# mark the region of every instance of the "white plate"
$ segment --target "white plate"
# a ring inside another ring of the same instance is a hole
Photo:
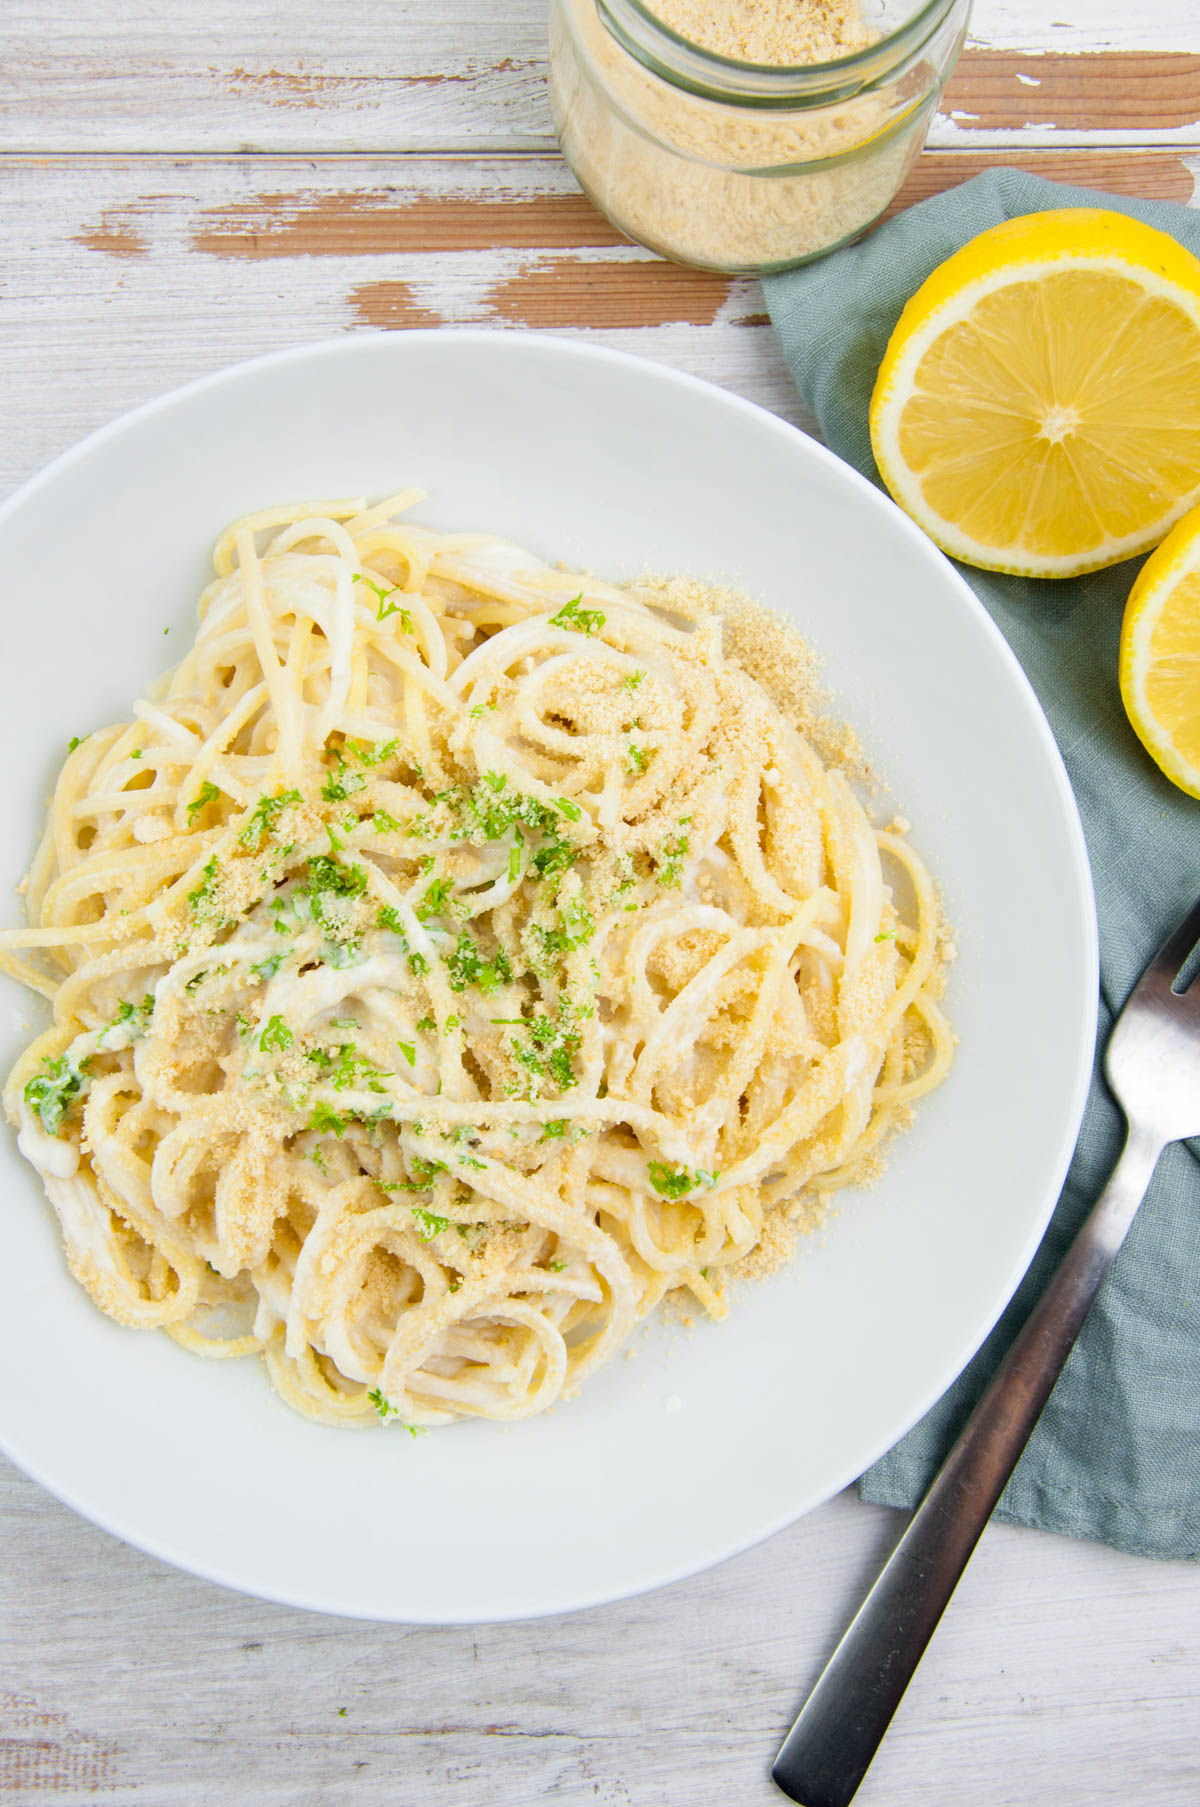
[[[849,1482],[917,1419],[962,1367],[1007,1302],[1045,1227],[1074,1145],[1092,1059],[1096,981],[1095,924],[1083,841],[1064,770],[1031,690],[998,633],[949,563],[882,495],[825,450],[774,417],[707,384],[630,357],[516,333],[414,333],[352,337],[244,364],[137,410],[59,460],[0,510],[0,566],[8,588],[0,714],[0,879],[19,878],[68,737],[123,715],[153,673],[185,650],[214,535],[235,515],[276,501],[360,492],[375,498],[415,481],[432,493],[417,517],[435,526],[496,530],[544,554],[621,578],[649,568],[729,578],[792,616],[822,654],[839,703],[889,780],[944,891],[961,950],[949,1002],[961,1046],[952,1079],[926,1103],[874,1191],[842,1195],[838,1215],[782,1275],[740,1294],[725,1324],[648,1330],[571,1404],[520,1426],[462,1425],[413,1441],[401,1431],[355,1435],[307,1423],[274,1399],[259,1362],[205,1363],[160,1336],[117,1328],[68,1279],[53,1217],[6,1129],[0,1135],[0,1443],[27,1473],[97,1524],[176,1565],[253,1594],[355,1617],[436,1622],[506,1619],[563,1611],[647,1590],[721,1560],[787,1524]],[[8,1065],[38,1013],[13,985],[0,999],[0,1055]]]

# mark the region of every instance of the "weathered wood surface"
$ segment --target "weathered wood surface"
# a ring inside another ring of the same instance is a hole
[[[527,1807],[536,1801],[580,1807],[766,1807],[782,1799],[767,1779],[770,1755],[894,1532],[895,1515],[845,1495],[758,1549],[691,1581],[633,1602],[530,1625],[437,1630],[348,1623],[247,1600],[168,1570],[73,1517],[12,1471],[0,1476],[0,1501],[10,1557],[0,1578],[0,1795],[73,1807],[199,1807],[218,1802],[245,1807]],[[1200,1572],[1192,1565],[1158,1565],[1038,1534],[994,1527],[983,1543],[861,1796],[863,1807],[1129,1807],[1186,1807],[1200,1797]]]
[[[683,272],[623,242],[585,202],[556,156],[545,101],[543,0],[289,0],[5,0],[0,26],[0,495],[88,431],[145,398],[238,358],[348,330],[477,323],[590,336],[703,375],[806,425],[754,284]],[[769,1759],[781,1733],[895,1532],[895,1517],[845,1495],[768,1544],[710,1573],[641,1600],[538,1625],[442,1631],[351,1624],[245,1600],[169,1570],[93,1529],[0,1462],[0,1796],[81,1807],[327,1807],[522,1807],[542,1800],[577,1807],[770,1807]],[[988,1534],[861,1796],[863,1807],[1188,1807],[1200,1798],[1200,1565],[1153,1565],[1092,1546],[996,1527]],[[1068,0],[978,0],[967,50],[903,205],[1003,161],[1100,188],[1195,203],[1200,185],[1200,20],[1193,0],[1099,1],[1050,18]]]
[[[721,383],[802,425],[810,425],[766,321],[759,285],[681,269],[625,242],[584,199],[561,161],[544,156],[166,156],[14,155],[2,159],[0,384],[10,429],[0,439],[0,490],[7,490],[87,431],[166,388],[239,358],[353,329],[478,324],[559,331],[633,349]],[[1006,158],[973,151],[929,152],[920,160],[901,201],[921,199],[999,161],[1016,162],[1052,177],[1116,191],[1190,202],[1196,189],[1190,161],[1175,151],[1078,149],[1022,151]]]
[[[517,151],[554,146],[545,94],[545,1],[421,0],[345,0],[280,8],[274,0],[134,0],[117,8],[107,0],[8,0],[0,19],[0,106],[5,142],[17,150],[193,151]],[[1200,59],[1192,0],[1159,0],[1139,8],[1119,8],[1114,0],[1081,10],[1076,22],[1047,20],[1044,0],[977,0],[971,40],[949,93],[934,142],[1096,142],[1200,143]]]

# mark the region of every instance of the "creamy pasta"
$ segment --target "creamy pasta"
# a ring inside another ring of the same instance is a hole
[[[667,581],[620,587],[551,567],[494,536],[432,532],[402,519],[418,491],[369,507],[359,498],[277,509],[240,520],[219,540],[192,650],[121,722],[72,745],[26,887],[29,927],[0,934],[0,966],[52,1000],[54,1023],[19,1059],[4,1094],[7,1111],[57,1213],[72,1274],[118,1323],[163,1329],[187,1348],[212,1357],[261,1352],[284,1399],[323,1423],[437,1425],[458,1417],[523,1418],[570,1394],[668,1293],[722,1313],[727,1279],[778,1253],[818,1197],[865,1174],[889,1132],[948,1068],[952,1040],[938,1006],[943,948],[933,885],[901,831],[874,829],[845,772],[824,759],[729,635],[721,594]]]

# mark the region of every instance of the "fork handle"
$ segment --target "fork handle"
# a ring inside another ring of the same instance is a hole
[[[783,1792],[804,1807],[847,1807],[862,1781],[911,1678],[1059,1376],[1148,1187],[1164,1143],[1132,1128],[1108,1184],[1077,1234],[1039,1302],[975,1408],[899,1542],[810,1694],[776,1759],[771,1775]]]

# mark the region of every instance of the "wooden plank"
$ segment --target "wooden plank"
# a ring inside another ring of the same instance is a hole
[[[843,1495],[762,1546],[690,1581],[634,1601],[527,1625],[427,1629],[338,1621],[240,1597],[170,1570],[87,1525],[0,1462],[0,1533],[10,1557],[0,1568],[0,1746],[15,1807],[53,1800],[57,1807],[297,1807],[352,1800],[355,1807],[698,1807],[777,1807],[767,1766],[785,1727],[896,1532],[896,1515]],[[1146,1563],[1092,1546],[997,1526],[987,1533],[862,1792],[862,1807],[1008,1807],[1024,1801],[1076,1807],[1182,1807],[1200,1794],[1200,1662],[1194,1632],[1200,1608],[1200,1565]]]
[[[354,187],[332,192],[257,193],[249,202],[207,209],[191,240],[195,251],[220,257],[254,259],[302,256],[356,256],[422,251],[485,251],[501,245],[517,248],[564,249],[629,243],[578,191],[540,195],[527,199],[501,193],[496,198],[448,194],[436,198],[424,192],[402,200],[403,186],[374,189]]]
[[[1143,52],[1033,53],[973,48],[963,54],[944,95],[942,114],[972,129],[991,131],[1054,130],[1074,133],[1127,132],[1154,141],[1168,133],[1200,125],[1200,55]]]
[[[0,438],[0,494],[93,428],[177,383],[259,353],[365,327],[472,323],[515,326],[543,292],[538,322],[547,320],[546,268],[562,255],[619,266],[603,271],[611,324],[597,324],[576,288],[563,331],[631,349],[718,382],[802,425],[811,425],[769,326],[746,323],[764,316],[756,283],[719,284],[660,262],[622,242],[590,207],[559,159],[229,158],[190,162],[144,157],[6,159],[0,225],[0,390],[5,404],[5,433]]]
[[[1047,5],[1046,0],[975,0],[970,23],[971,44],[1019,51],[1088,52],[1104,50],[1175,51],[1200,49],[1195,0],[1146,0],[1136,7],[1119,0],[1090,0],[1086,6],[1074,7]]]
[[[553,137],[545,95],[545,0],[512,0],[501,10],[484,0],[402,0],[382,8],[376,0],[291,0],[285,11],[270,0],[136,0],[8,0],[0,10],[0,108],[5,146],[13,151],[389,151],[544,147]]]
[[[765,317],[759,284],[682,270],[624,242],[581,195],[557,158],[221,158],[187,162],[145,157],[7,159],[0,227],[0,387],[7,429],[0,443],[0,490],[9,488],[89,429],[179,381],[280,346],[356,329],[475,324],[577,333],[604,345],[625,346],[717,381],[805,426],[811,425]],[[1003,161],[1086,185],[1186,201],[1192,194],[1192,173],[1180,158],[1165,153],[1035,152],[1014,156],[958,151],[924,156],[903,197],[917,200]]]
[[[1055,151],[1049,150],[1007,154],[1002,152],[928,151],[921,156],[886,217],[996,167],[1014,167],[1056,181],[1115,194],[1179,202],[1186,205],[1197,205],[1197,178],[1189,164],[1177,155],[1143,152],[1088,150]]]
[[[308,258],[356,259],[471,252],[631,249],[630,244],[577,189],[558,161],[490,162],[478,167],[444,159],[372,164],[373,177],[382,168],[391,180],[369,186],[351,186],[367,165],[329,158],[302,165],[308,185],[285,191],[257,185],[288,165],[283,159],[210,160],[196,169],[207,187],[238,187],[237,200],[190,209],[198,183],[191,175],[178,194],[162,187],[101,207],[94,222],[71,233],[71,242],[118,259],[190,252],[234,262]],[[994,168],[1016,167],[1054,180],[1121,194],[1194,203],[1197,178],[1186,160],[1164,152],[1062,151],[924,153],[889,214]],[[147,176],[147,164],[136,160],[121,171],[130,187]],[[585,309],[576,311],[573,324],[586,321]],[[180,231],[188,234],[188,247],[178,245]]]
[[[490,286],[482,300],[481,321],[535,328],[587,327],[592,330],[643,328],[675,324],[712,325],[735,296],[731,280],[661,261],[635,260],[607,261],[546,257]],[[388,326],[416,323],[408,318],[397,320],[390,305],[390,284],[366,283],[353,290],[350,298],[363,325]],[[763,323],[761,310],[742,324]]]
[[[282,35],[275,0],[145,0],[11,0],[0,12],[0,113],[3,147],[13,151],[203,152],[383,152],[544,149],[554,143],[545,90],[545,0],[513,0],[501,10],[482,0],[406,0],[382,14],[376,0],[294,0]],[[1081,140],[1089,133],[1200,143],[1200,13],[1180,0],[1158,0],[1152,9],[1118,11],[1114,0],[1089,9],[1083,24],[1047,23],[1039,0],[979,0],[973,21],[974,41],[964,54],[934,136],[938,143],[959,132],[1019,134],[1031,142]],[[1047,52],[1037,57],[1008,47],[1014,31]],[[1113,33],[1130,43],[1135,49],[1106,49]]]
[[[355,187],[331,192],[257,193],[250,201],[208,209],[192,233],[192,248],[203,254],[232,259],[383,255],[418,252],[485,251],[500,246],[547,250],[625,245],[629,242],[578,192],[539,195],[529,199],[422,194],[402,200],[398,188],[369,189]],[[1167,154],[1092,151],[1034,152],[1008,157],[996,152],[927,153],[921,158],[889,214],[997,166],[1019,167],[1051,179],[1123,194],[1190,203],[1196,183],[1192,170],[1180,157]],[[118,257],[137,255],[147,249],[137,225],[139,202],[125,216],[107,212],[95,227],[77,236],[77,242]]]

